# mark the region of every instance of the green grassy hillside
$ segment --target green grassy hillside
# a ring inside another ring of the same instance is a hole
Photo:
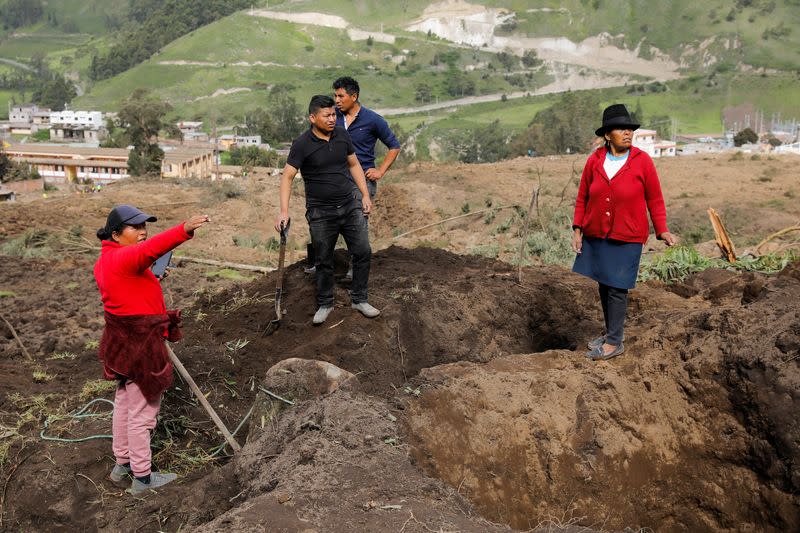
[[[153,58],[111,79],[89,85],[84,76],[92,55],[107,48],[114,37],[107,25],[125,12],[128,0],[48,0],[45,12],[52,12],[59,25],[45,21],[0,39],[0,56],[24,61],[36,53],[44,53],[51,68],[79,76],[87,90],[73,105],[112,110],[137,87],[146,87],[174,105],[175,117],[205,119],[215,114],[222,124],[232,124],[249,109],[267,104],[268,89],[276,83],[291,84],[295,98],[303,105],[311,94],[328,92],[332,79],[349,74],[361,80],[363,103],[380,108],[420,105],[416,92],[422,85],[430,88],[430,100],[448,100],[455,96],[446,90],[447,67],[433,58],[456,51],[455,70],[474,86],[474,95],[531,91],[553,80],[548,73],[535,69],[520,73],[510,81],[495,54],[462,47],[403,29],[421,16],[431,0],[352,0],[255,0],[254,7],[297,13],[314,11],[343,17],[356,28],[376,31],[382,29],[397,36],[395,44],[351,40],[344,30],[270,20],[240,12],[199,29],[169,44]],[[498,35],[524,37],[566,37],[576,42],[606,32],[614,43],[637,49],[644,59],[661,52],[683,61],[685,79],[670,84],[668,92],[646,94],[639,98],[648,114],[675,116],[684,132],[719,132],[719,113],[727,105],[749,102],[766,112],[780,111],[786,116],[797,115],[798,81],[791,76],[732,75],[741,63],[793,72],[800,69],[800,0],[729,0],[649,2],[642,0],[475,0],[471,2],[514,12],[513,23],[497,29]],[[489,122],[496,116],[509,128],[521,128],[548,99],[538,98],[470,106],[457,112],[433,114],[429,130]],[[722,74],[716,79],[707,78],[705,53],[716,56],[711,68]],[[622,88],[603,92],[611,98],[637,99]],[[402,123],[420,122],[423,117],[403,116]],[[12,94],[0,91],[0,104]],[[80,32],[64,34],[64,27]]]
[[[800,67],[800,32],[796,30],[800,24],[800,1],[751,0],[676,0],[657,2],[646,0],[571,0],[559,1],[491,0],[481,3],[498,7],[508,7],[516,13],[516,27],[512,32],[533,36],[564,36],[576,41],[605,31],[613,36],[624,35],[623,42],[631,49],[642,41],[676,58],[689,47],[714,36],[719,40],[710,49],[731,61],[740,61],[757,66],[785,69]],[[741,42],[740,48],[726,50],[721,41],[730,39]],[[536,10],[546,7],[553,8],[550,12]]]
[[[425,84],[431,87],[435,97],[450,98],[442,88],[448,73],[444,64],[432,65],[435,55],[455,52],[447,43],[421,35],[403,33],[394,44],[376,42],[370,46],[366,41],[351,41],[344,30],[295,24],[237,13],[176,40],[150,60],[112,79],[97,83],[88,94],[77,100],[76,105],[112,109],[136,87],[148,88],[171,103],[181,117],[207,117],[213,110],[220,118],[243,114],[247,109],[265,104],[266,90],[276,83],[291,83],[298,101],[304,102],[313,94],[330,92],[330,84],[337,76],[350,75],[358,77],[364,88],[362,95],[366,105],[385,107],[416,105],[415,90],[418,85]],[[476,95],[521,90],[507,82],[502,75],[482,76],[479,71],[467,72],[470,64],[493,62],[495,54],[465,49],[456,49],[455,69],[474,83]],[[526,91],[550,82],[550,76],[531,70],[529,79],[523,76]],[[210,98],[217,90],[247,90]]]
[[[751,103],[768,117],[773,113],[780,113],[785,117],[797,116],[800,105],[800,87],[795,74],[778,74],[769,76],[736,74],[716,77],[717,86],[707,87],[708,78],[696,78],[671,82],[666,92],[638,96],[630,93],[624,88],[598,90],[602,103],[596,111],[599,118],[603,106],[619,102],[626,103],[632,110],[640,105],[644,115],[643,127],[650,128],[654,126],[647,118],[670,116],[676,119],[679,133],[720,135],[723,129],[721,117],[723,108]],[[484,126],[498,119],[503,133],[511,133],[525,129],[537,112],[552,104],[558,96],[548,95],[464,107],[454,112],[421,113],[391,117],[390,122],[398,125],[406,132],[419,131],[416,137],[417,154],[426,158],[431,140],[454,131]]]
[[[16,29],[4,29],[0,25],[0,57],[29,65],[35,57],[42,56],[52,71],[68,73],[74,78],[82,76],[88,68],[92,55],[106,48],[111,35],[123,21],[129,0],[48,0],[44,5],[42,20],[34,24]],[[27,100],[30,95],[30,90],[24,92],[8,89],[0,89],[0,119],[7,119],[7,103],[11,100],[20,101]],[[0,68],[5,70],[17,68],[0,63]],[[0,0],[0,7],[5,2]]]
[[[741,61],[754,66],[793,70],[800,66],[800,0],[711,0],[700,2],[693,0],[675,0],[654,2],[647,0],[475,0],[470,3],[505,9],[515,14],[514,23],[500,31],[499,35],[517,35],[531,37],[566,37],[576,42],[601,33],[609,33],[630,48],[634,48],[641,42],[640,53],[646,56],[652,46],[676,59],[706,39],[715,38],[715,43],[706,43],[707,49],[731,63]],[[421,16],[425,8],[432,2],[419,0],[384,2],[376,0],[359,0],[344,3],[339,0],[294,0],[283,2],[269,2],[269,9],[293,12],[314,11],[341,16],[359,27],[377,30],[382,22],[387,27],[400,27]]]

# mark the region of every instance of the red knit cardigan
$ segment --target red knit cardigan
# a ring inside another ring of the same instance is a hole
[[[647,215],[649,211],[657,237],[668,231],[666,223],[666,211],[660,184],[656,170],[651,158],[646,153],[635,147],[631,147],[629,156],[626,162],[613,178],[609,180],[603,168],[607,148],[601,147],[590,155],[584,167],[576,199],[573,222],[573,229],[580,228],[584,236],[600,238],[606,238],[627,242],[646,243],[650,232]]]

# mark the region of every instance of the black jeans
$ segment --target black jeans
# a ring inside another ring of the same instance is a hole
[[[362,211],[361,202],[353,200],[346,205],[335,207],[314,207],[307,209],[306,216],[308,222],[315,253],[317,291],[316,296],[318,306],[323,307],[333,306],[334,300],[333,292],[334,286],[334,250],[339,235],[343,236],[352,259],[353,269],[353,278],[351,286],[351,298],[353,303],[368,302],[368,282],[371,258],[371,251],[368,235],[367,218]]]
[[[606,331],[606,343],[617,346],[621,344],[624,338],[624,324],[626,316],[628,289],[622,289],[608,286],[600,283],[599,288],[600,298],[604,316]]]

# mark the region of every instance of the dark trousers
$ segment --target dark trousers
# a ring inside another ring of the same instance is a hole
[[[606,343],[617,346],[621,344],[624,338],[624,324],[626,316],[628,289],[622,289],[613,287],[600,283],[599,288],[600,298],[604,316],[606,331]]]
[[[318,306],[323,307],[333,306],[334,300],[333,292],[334,286],[334,250],[339,234],[343,237],[353,261],[353,278],[351,286],[351,298],[353,303],[368,302],[368,284],[371,256],[367,225],[367,218],[363,213],[360,203],[355,201],[339,207],[317,207],[309,208],[306,213],[315,254],[316,274],[316,297]]]

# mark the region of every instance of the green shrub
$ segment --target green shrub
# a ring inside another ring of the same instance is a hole
[[[658,279],[669,283],[683,280],[689,275],[709,268],[722,266],[721,260],[710,259],[699,254],[693,247],[679,246],[667,249],[664,253],[655,257],[651,261],[641,264],[639,272],[639,281],[645,281],[653,279]]]
[[[683,280],[690,275],[711,268],[718,268],[736,271],[745,271],[765,273],[776,273],[798,258],[797,252],[791,251],[781,254],[768,254],[758,257],[747,256],[739,259],[735,262],[731,263],[722,259],[708,258],[700,255],[694,248],[683,246],[669,248],[663,253],[644,263],[640,267],[638,280],[642,282],[655,279],[670,283]]]
[[[565,266],[570,266],[574,260],[575,254],[571,248],[572,231],[571,226],[570,211],[568,207],[554,210],[542,209],[539,214],[539,218],[530,220],[531,233],[527,237],[524,250],[530,256],[536,256],[543,264],[555,264]]]
[[[468,253],[472,255],[478,255],[486,257],[492,259],[496,259],[499,254],[499,245],[495,243],[490,244],[480,245],[473,246],[468,249]]]
[[[235,235],[231,238],[236,246],[248,248],[262,248],[268,251],[279,250],[280,242],[275,236],[271,236],[264,241],[258,233],[252,233],[248,235]]]
[[[28,230],[19,237],[7,241],[0,246],[0,254],[10,256],[25,258],[47,257],[51,255],[53,251],[52,244],[53,238],[47,231],[35,228]]]

